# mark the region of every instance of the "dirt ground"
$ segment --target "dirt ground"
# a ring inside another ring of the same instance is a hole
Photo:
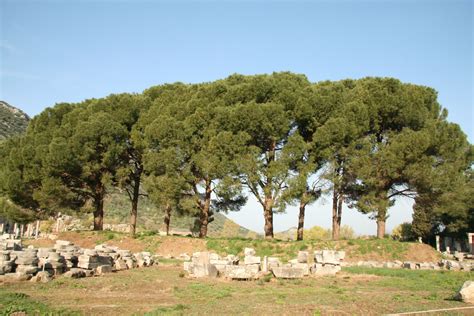
[[[444,308],[469,307],[466,304],[452,300],[453,289],[470,276],[454,272],[448,276],[429,271],[420,276],[409,274],[421,272],[409,271],[406,277],[396,277],[342,272],[335,277],[306,278],[299,280],[240,281],[228,281],[221,279],[194,279],[183,276],[181,263],[116,272],[98,277],[79,279],[58,278],[47,284],[36,284],[29,282],[6,283],[0,287],[0,295],[4,292],[25,293],[33,299],[44,303],[51,307],[77,311],[85,315],[138,315],[146,313],[150,315],[247,315],[251,314],[268,315],[371,315]]]

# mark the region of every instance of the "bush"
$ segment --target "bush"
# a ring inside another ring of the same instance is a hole
[[[392,231],[391,235],[392,239],[402,241],[407,241],[414,240],[415,238],[412,228],[412,224],[407,222],[405,222],[395,227]]]

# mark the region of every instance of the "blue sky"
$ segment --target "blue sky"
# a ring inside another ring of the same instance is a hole
[[[422,1],[175,1],[43,1],[0,0],[0,98],[34,116],[45,108],[59,102],[74,102],[121,92],[140,92],[153,85],[174,81],[191,82],[212,81],[235,73],[250,74],[289,71],[306,74],[311,81],[332,80],[370,76],[390,76],[408,82],[430,86],[438,90],[440,103],[449,110],[449,119],[461,125],[472,143],[474,136],[473,65],[473,3],[467,0]],[[241,224],[258,231],[263,229],[262,212],[253,199],[243,210],[230,216]],[[375,233],[375,223],[353,210],[345,210],[342,224],[350,224],[359,233]],[[329,202],[309,207],[306,226],[319,225],[330,227]],[[389,229],[399,223],[411,219],[411,202],[402,200],[392,209],[388,224]],[[275,216],[275,228],[281,230],[296,225],[296,210],[290,208],[287,214]]]

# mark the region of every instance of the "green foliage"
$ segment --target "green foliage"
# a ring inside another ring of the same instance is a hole
[[[304,239],[307,240],[330,240],[332,237],[332,230],[330,229],[326,229],[322,227],[318,226],[314,226],[304,231]],[[355,238],[355,233],[351,226],[346,225],[342,225],[340,229],[340,239],[351,239]]]
[[[415,198],[413,234],[427,239],[435,233],[455,235],[474,229],[473,201],[474,191],[472,170],[474,150],[459,126],[447,121],[447,111],[438,103],[436,91],[427,87],[404,83],[392,78],[368,78],[311,84],[305,76],[284,72],[255,76],[232,75],[225,79],[203,84],[168,84],[149,88],[141,94],[120,94],[73,104],[59,104],[45,110],[31,121],[25,134],[0,143],[0,212],[3,217],[22,222],[63,212],[94,212],[94,228],[101,229],[104,203],[114,204],[106,197],[117,188],[128,193],[132,205],[131,214],[136,215],[140,204],[145,202],[147,229],[155,229],[163,214],[173,214],[171,222],[183,222],[203,237],[213,230],[211,223],[218,220],[218,212],[238,211],[246,202],[245,189],[256,197],[265,212],[265,237],[273,237],[273,212],[283,212],[288,204],[299,204],[301,210],[324,194],[332,192],[335,214],[343,202],[377,219],[379,238],[383,236],[388,209],[400,195]],[[220,218],[222,231],[246,235],[239,227]],[[326,239],[328,231],[309,231],[306,238]],[[352,238],[353,232],[343,227],[342,238]],[[1,109],[15,115],[19,113],[2,103]],[[120,220],[124,221],[128,214],[120,208]],[[147,202],[139,196],[149,194]]]
[[[396,240],[405,241],[414,240],[415,238],[412,227],[412,224],[410,223],[405,222],[397,226],[393,229],[391,233],[391,237]]]

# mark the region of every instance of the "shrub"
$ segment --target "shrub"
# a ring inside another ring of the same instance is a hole
[[[405,241],[414,240],[415,237],[412,228],[412,224],[407,222],[405,222],[395,227],[392,231],[391,235],[392,239],[396,240]]]

